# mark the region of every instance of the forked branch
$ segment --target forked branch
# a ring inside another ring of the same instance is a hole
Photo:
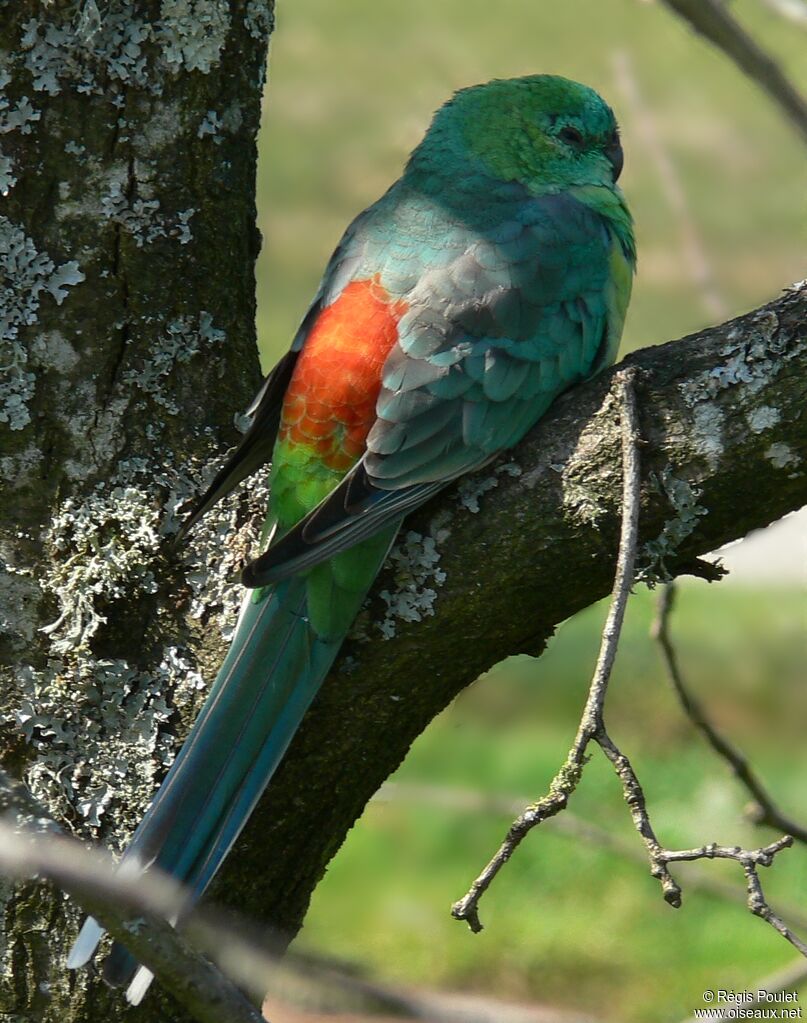
[[[620,781],[636,829],[645,845],[652,875],[659,880],[665,901],[677,909],[682,903],[682,890],[667,866],[671,863],[704,859],[733,859],[741,865],[745,876],[748,909],[768,923],[807,958],[807,945],[773,912],[765,897],[757,870],[771,865],[776,855],[793,844],[793,837],[787,834],[765,847],[752,850],[709,844],[686,850],[665,850],[654,832],[642,787],[630,760],[610,737],[604,722],[605,701],[634,574],[637,547],[640,498],[639,429],[635,388],[636,370],[625,369],[614,377],[619,399],[622,445],[623,502],[621,534],[612,601],[604,627],[598,659],[577,733],[565,761],[551,783],[547,794],[522,812],[513,823],[497,852],[472,884],[466,895],[452,906],[452,916],[466,921],[473,932],[482,930],[478,907],[481,897],[529,831],[565,809],[582,776],[590,743],[596,743],[611,763]]]
[[[479,900],[520,843],[533,828],[565,809],[580,780],[591,740],[599,744],[632,787],[625,793],[632,811],[645,803],[640,787],[627,761],[607,735],[603,718],[604,704],[634,573],[638,534],[640,487],[639,436],[635,389],[636,369],[625,369],[614,378],[620,404],[623,471],[623,508],[621,533],[612,603],[605,623],[598,660],[576,736],[564,763],[552,781],[547,794],[525,810],[512,824],[500,848],[474,882],[466,895],[452,906],[452,915],[459,920],[465,920],[474,933],[482,929],[478,909]],[[646,841],[660,849],[648,821],[641,831]]]

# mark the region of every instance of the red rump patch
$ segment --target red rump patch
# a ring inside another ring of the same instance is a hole
[[[307,336],[284,399],[279,439],[317,452],[329,468],[346,472],[364,452],[366,437],[376,418],[375,407],[381,384],[381,371],[388,354],[398,337],[397,324],[409,306],[402,300],[393,301],[380,283],[379,274],[369,279],[351,282],[334,302],[320,313]]]

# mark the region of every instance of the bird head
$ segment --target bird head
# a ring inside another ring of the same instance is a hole
[[[558,190],[578,185],[601,185],[613,188],[622,168],[622,153],[617,124],[612,110],[594,90],[577,82],[552,75],[534,75],[514,79],[496,80],[460,90],[436,114],[420,148],[425,150],[432,173],[441,159],[448,174],[453,173],[458,161],[475,166],[498,179],[521,182],[536,191]]]

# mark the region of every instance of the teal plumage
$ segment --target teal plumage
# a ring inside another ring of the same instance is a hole
[[[479,468],[522,438],[560,393],[614,361],[636,264],[631,218],[616,182],[623,161],[614,115],[593,89],[553,76],[532,76],[464,89],[439,110],[399,181],[350,225],[328,266],[317,294],[286,356],[265,383],[252,409],[253,422],[241,445],[198,504],[186,528],[234,486],[271,459],[271,504],[267,517],[268,547],[244,571],[243,582],[255,591],[245,604],[233,643],[202,712],[123,860],[136,870],[159,866],[187,885],[189,906],[202,894],[251,812],[328,670],[407,512],[465,473]],[[89,959],[102,931],[90,919],[73,949],[71,967]],[[114,982],[129,982],[137,964],[118,947],[106,970]],[[151,977],[141,968],[129,988],[129,1000],[139,1002]]]

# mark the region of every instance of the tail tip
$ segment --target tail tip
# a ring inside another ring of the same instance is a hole
[[[146,967],[140,966],[137,970],[126,992],[126,999],[129,1004],[136,1006],[140,1004],[153,980],[154,974]]]
[[[86,965],[92,957],[105,931],[93,917],[88,917],[85,921],[77,938],[72,947],[67,960],[67,969],[77,969]]]

